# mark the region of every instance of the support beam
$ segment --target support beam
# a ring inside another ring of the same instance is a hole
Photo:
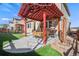
[[[23,31],[24,29],[24,35],[26,36],[27,31],[26,26],[26,18],[23,18],[23,22],[24,26]]]
[[[60,41],[62,42],[62,40],[60,28],[60,18],[61,17],[57,18],[58,28],[58,36]]]
[[[65,18],[63,18],[62,23],[62,36],[63,34],[62,39],[64,43],[65,35]]]
[[[67,21],[65,17],[64,20],[64,41],[66,39],[66,35],[67,29]]]
[[[47,13],[43,12],[43,43],[45,47],[46,45],[47,37],[46,26],[46,14]]]
[[[57,19],[58,23],[58,34],[60,31],[60,18]]]

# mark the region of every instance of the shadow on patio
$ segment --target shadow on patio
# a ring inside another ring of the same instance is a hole
[[[15,52],[17,51],[21,51],[32,50],[29,48],[17,49],[16,48],[14,45],[15,44],[11,41],[16,40],[20,38],[15,37],[13,34],[9,33],[0,33],[0,55],[6,55],[11,53],[9,53],[4,51],[3,48],[3,42],[8,41],[9,43],[10,44],[4,47],[4,48],[8,46],[12,47],[11,48],[10,50],[6,49],[9,51],[11,50]]]
[[[10,53],[3,50],[0,50],[0,56],[41,56],[39,54],[34,51],[29,52],[25,53]],[[22,50],[24,50],[23,48]],[[18,52],[18,49],[17,50]],[[21,49],[20,48],[20,50],[21,50]]]
[[[78,41],[79,40],[75,39],[74,38],[72,46],[65,52],[64,53],[65,56],[72,55],[73,56],[77,56],[78,50]]]

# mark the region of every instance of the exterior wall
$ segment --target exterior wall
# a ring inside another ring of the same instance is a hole
[[[36,31],[40,29],[39,26],[40,26],[40,22],[38,21],[31,21],[31,19],[27,19],[26,27],[27,29],[27,34],[32,34],[33,29],[34,31],[34,25],[35,27],[35,29]],[[32,22],[29,22],[30,21]],[[35,22],[35,25],[34,24]]]
[[[32,34],[32,32],[34,28],[34,22],[30,22],[26,24],[27,32],[27,34]],[[28,26],[29,26],[29,27],[28,28]]]
[[[64,15],[65,16],[61,17],[60,25],[62,25],[62,21],[63,17],[65,17],[67,22],[66,25],[66,31],[67,31],[69,27],[69,21],[70,23],[69,18],[69,16],[67,10],[66,10],[64,5],[60,3],[56,3],[56,5],[61,11]],[[60,26],[61,31],[62,30],[62,26]]]
[[[61,17],[60,25],[62,25],[62,21],[63,17],[65,17],[67,22],[66,25],[66,31],[67,31],[69,27],[69,21],[70,23],[69,18],[69,16],[67,10],[66,10],[64,5],[59,3],[56,3],[57,6],[61,11],[64,15],[65,16]],[[60,27],[61,29],[62,31],[62,26]]]
[[[56,5],[57,5],[57,7],[60,9],[61,12],[64,14],[64,16],[62,16],[60,21],[60,29],[62,31],[63,35],[61,35],[62,39],[65,42],[66,36],[67,36],[67,31],[69,30],[69,27],[70,26],[69,23],[70,23],[69,18],[70,15],[68,13],[67,9],[66,9],[67,7],[64,4],[57,3]],[[57,25],[56,30],[58,28],[58,25]],[[65,21],[63,25],[63,20]],[[63,26],[65,26],[63,27]],[[58,33],[57,33],[58,34]],[[64,36],[63,35],[64,35]],[[62,36],[63,36],[63,37]]]
[[[69,16],[64,6],[62,4],[62,11],[64,15],[64,16],[66,19],[66,33],[69,27],[69,21],[70,23],[69,18]],[[63,19],[63,18],[64,17],[60,18]]]

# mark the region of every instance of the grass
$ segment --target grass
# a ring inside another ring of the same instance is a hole
[[[17,34],[7,33],[0,33],[0,37],[2,41],[3,39],[3,42],[12,40],[16,40],[20,38],[25,37],[21,34]]]
[[[14,34],[12,35],[18,38],[21,38],[25,36],[21,34]]]
[[[54,49],[50,47],[52,46],[48,45],[46,47],[42,47],[36,50],[36,51],[39,55],[46,56],[61,56],[61,53],[60,53]]]

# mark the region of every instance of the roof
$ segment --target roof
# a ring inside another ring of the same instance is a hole
[[[18,21],[22,19],[14,18],[12,19],[14,20],[18,20]]]
[[[63,3],[64,6],[69,16],[70,16],[70,12],[68,7],[66,3]]]
[[[38,4],[31,3],[33,4],[27,3],[23,3],[20,10],[18,15],[25,18],[26,17],[31,19],[38,20],[42,21],[43,19],[43,12],[45,12],[47,16],[47,19],[51,19],[53,17],[58,17],[63,16],[63,14],[55,4],[56,3],[36,3]]]

